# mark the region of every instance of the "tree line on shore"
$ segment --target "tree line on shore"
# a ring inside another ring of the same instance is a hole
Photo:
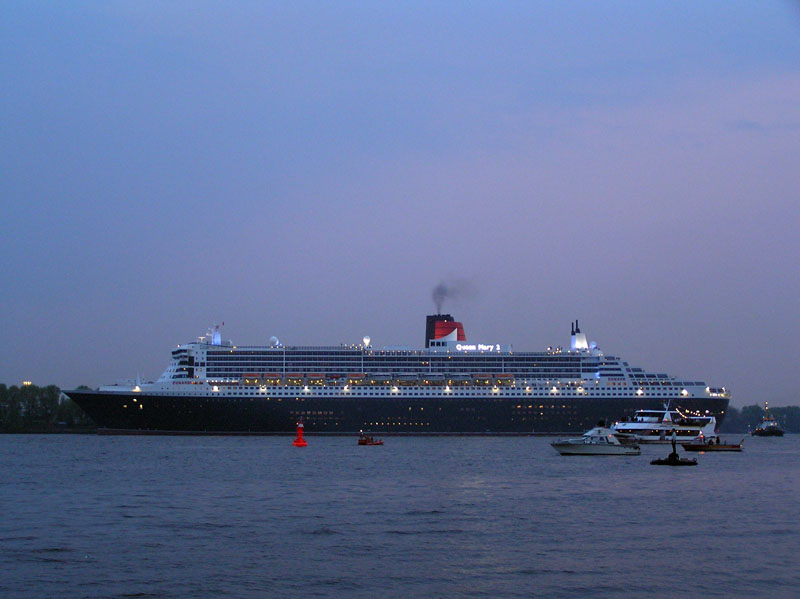
[[[33,432],[90,431],[97,427],[78,405],[61,393],[59,387],[52,385],[42,387],[28,384],[19,386],[0,384],[0,432],[11,433]]]
[[[51,385],[40,387],[35,385],[9,386],[0,383],[0,432],[12,433],[19,432],[29,432],[90,431],[95,429],[96,425],[72,400],[65,396],[57,386]],[[757,405],[750,405],[740,409],[729,407],[721,427],[720,433],[747,433],[758,426],[765,414],[764,407]],[[800,433],[800,406],[770,407],[770,412],[778,421],[787,433]]]
[[[739,409],[729,406],[720,429],[720,433],[747,433],[758,427],[767,412],[762,405],[750,405]],[[770,407],[769,412],[778,422],[786,433],[800,433],[800,406],[788,406],[786,407]]]

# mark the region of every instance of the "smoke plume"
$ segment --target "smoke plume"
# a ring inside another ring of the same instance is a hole
[[[467,280],[455,280],[447,282],[442,281],[435,287],[432,293],[432,297],[437,309],[437,313],[441,314],[445,299],[452,300],[462,298],[462,299],[471,296],[473,292],[472,285]]]

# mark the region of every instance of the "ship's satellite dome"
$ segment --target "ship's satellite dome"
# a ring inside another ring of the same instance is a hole
[[[269,340],[270,345],[275,346],[279,345],[279,339],[275,336],[271,336]]]

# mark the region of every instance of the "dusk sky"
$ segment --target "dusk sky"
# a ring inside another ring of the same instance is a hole
[[[4,2],[0,8],[0,272],[3,282],[0,382],[96,386],[138,374],[153,380],[167,367],[170,350],[224,321],[223,336],[241,345],[266,343],[272,334],[288,345],[351,343],[369,334],[375,345],[423,345],[425,314],[436,312],[431,292],[439,282],[462,282],[470,291],[444,303],[474,341],[509,343],[521,351],[568,344],[572,319],[606,352],[641,367],[730,388],[734,404],[800,405],[797,380],[800,332],[800,2],[330,2]]]

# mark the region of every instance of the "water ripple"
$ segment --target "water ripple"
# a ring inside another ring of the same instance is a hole
[[[660,448],[644,448],[642,459],[567,460],[553,452],[546,438],[391,438],[381,454],[359,452],[344,438],[313,438],[308,452],[290,451],[282,438],[164,438],[0,435],[2,519],[0,523],[0,596],[18,599],[49,597],[203,599],[212,596],[247,599],[276,596],[372,598],[443,597],[549,597],[560,598],[653,596],[653,573],[668,575],[677,566],[688,597],[792,597],[800,584],[796,566],[800,505],[800,438],[789,435],[776,445],[753,439],[741,455],[701,457],[695,472],[673,472],[648,466]]]

